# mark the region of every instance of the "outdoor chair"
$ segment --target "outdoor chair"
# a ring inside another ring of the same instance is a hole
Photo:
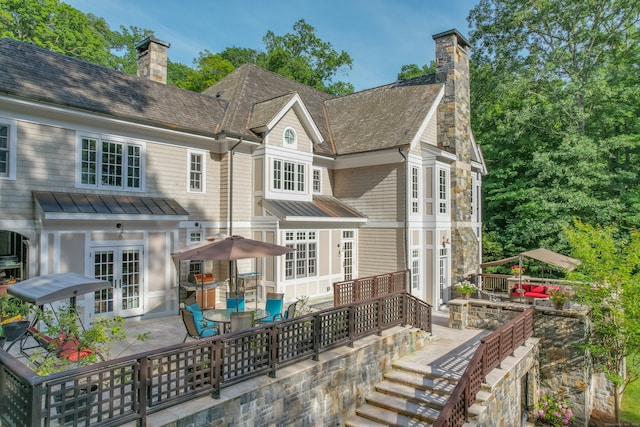
[[[254,312],[231,312],[230,322],[231,321],[230,327],[232,332],[249,329],[253,327],[254,319]]]
[[[283,293],[268,293],[265,306],[265,310],[269,313],[269,316],[258,320],[262,323],[268,323],[272,322],[276,320],[282,320],[283,301],[284,295]]]
[[[244,311],[245,307],[245,296],[244,292],[229,292],[227,296],[226,305],[227,309],[236,309],[236,307],[238,311]]]
[[[183,322],[187,331],[187,332],[183,341],[184,343],[188,337],[196,339],[204,338],[216,335],[219,333],[217,326],[203,326],[202,322],[198,328],[198,322],[196,322],[193,312],[187,308],[181,308],[180,310]],[[215,322],[208,322],[213,323],[216,325]]]
[[[202,311],[199,304],[196,302],[193,303],[184,307],[191,312],[194,318],[194,320],[198,329],[205,328],[216,328],[217,326],[216,322],[211,321],[204,319]]]
[[[285,310],[283,319],[287,319],[295,317],[296,308],[297,304],[297,301],[288,306],[286,312]]]

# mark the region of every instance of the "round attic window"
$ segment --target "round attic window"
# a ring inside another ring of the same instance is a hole
[[[283,138],[286,145],[294,145],[296,141],[296,135],[295,131],[291,128],[286,128],[288,129],[285,129]]]

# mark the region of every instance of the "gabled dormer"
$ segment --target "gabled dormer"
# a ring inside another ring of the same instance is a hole
[[[249,126],[252,132],[263,136],[263,143],[261,148],[254,153],[264,158],[264,199],[300,201],[311,201],[313,193],[312,178],[314,146],[323,143],[323,137],[298,93],[292,93],[254,104]]]

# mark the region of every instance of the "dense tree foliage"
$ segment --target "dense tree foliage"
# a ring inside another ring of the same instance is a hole
[[[616,423],[620,425],[620,397],[627,385],[639,379],[637,374],[640,363],[640,290],[640,233],[636,231],[630,232],[626,237],[621,237],[621,232],[613,227],[590,226],[577,220],[572,228],[567,228],[566,232],[573,254],[583,262],[569,278],[580,280],[582,284],[574,286],[578,301],[591,307],[591,331],[586,346],[593,357],[595,370],[602,371],[614,385]]]
[[[431,61],[428,65],[426,64],[421,67],[416,64],[407,64],[402,66],[400,71],[397,76],[397,80],[405,80],[424,75],[435,73],[436,69],[435,61]]]
[[[590,224],[618,224],[623,230],[639,226],[640,123],[636,118],[640,112],[640,39],[639,30],[640,3],[628,0],[592,0],[568,3],[558,0],[523,2],[516,0],[481,0],[470,14],[472,54],[472,122],[476,138],[481,144],[489,172],[484,181],[484,217],[488,230],[497,231],[506,255],[541,246],[560,251],[569,249],[562,232],[575,216]]]

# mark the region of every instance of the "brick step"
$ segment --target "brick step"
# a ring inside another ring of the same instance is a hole
[[[377,425],[380,424],[388,426],[401,427],[411,426],[414,427],[421,426],[428,427],[432,425],[428,422],[409,417],[405,415],[366,403],[359,407],[356,412],[359,417],[367,419],[371,424],[368,425]],[[378,423],[376,424],[372,424],[372,422]],[[351,424],[345,424],[346,425],[353,425]]]
[[[444,378],[434,378],[426,377],[418,373],[414,373],[406,371],[392,370],[384,374],[384,379],[391,382],[395,382],[401,384],[421,390],[428,390],[443,395],[449,395],[455,387],[456,383]]]
[[[375,388],[378,392],[393,396],[399,397],[407,400],[424,404],[438,410],[441,410],[447,402],[449,395],[433,392],[429,390],[416,389],[416,388],[395,382],[384,380],[377,384]]]
[[[396,414],[406,416],[412,419],[428,423],[434,423],[440,412],[440,411],[426,404],[407,399],[378,392],[374,392],[369,395],[366,398],[367,403],[395,412]]]

